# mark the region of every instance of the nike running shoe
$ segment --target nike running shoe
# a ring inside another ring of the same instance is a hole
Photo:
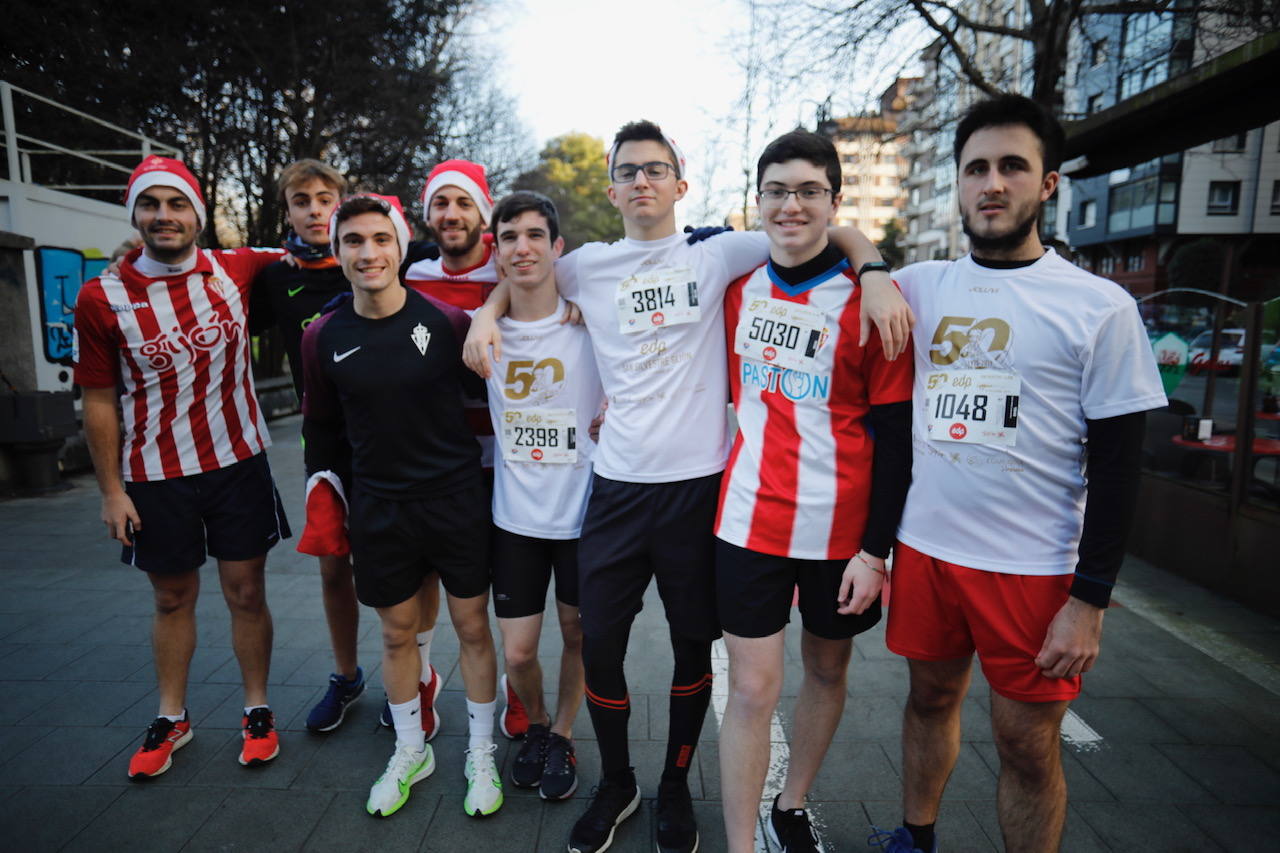
[[[544,750],[545,760],[539,787],[539,794],[543,800],[562,800],[571,796],[576,790],[578,783],[576,772],[576,759],[574,747],[569,740],[554,732],[548,732]]]
[[[531,724],[511,768],[511,780],[516,787],[531,788],[538,787],[541,782],[546,758],[547,738],[551,734],[547,726],[542,724]]]
[[[528,712],[509,683],[505,673],[501,680],[501,687],[506,699],[506,707],[499,719],[500,728],[505,736],[510,739],[518,739],[525,734],[529,726]]]
[[[393,728],[394,724],[389,704],[389,700],[384,700],[384,705],[379,718],[379,722],[382,727]]]
[[[311,711],[306,721],[306,726],[310,731],[318,733],[332,731],[342,724],[348,707],[364,693],[365,683],[363,671],[357,666],[355,679],[349,680],[336,673],[330,675],[328,688],[323,698]]]
[[[868,836],[867,843],[869,847],[877,847],[884,853],[937,853],[938,847],[936,837],[929,850],[925,851],[917,846],[911,833],[906,827],[899,827],[892,831],[886,831],[873,826],[872,833]]]
[[[279,743],[278,736],[274,728],[274,717],[269,708],[261,707],[252,710],[248,715],[243,717],[243,741],[238,763],[245,766],[259,766],[275,758],[279,752]]]
[[[690,794],[687,784],[684,780],[672,781],[662,780],[659,785],[656,808],[656,837],[658,853],[697,853],[699,837]]]
[[[184,710],[184,719],[176,723],[165,717],[157,717],[149,726],[144,737],[144,743],[131,758],[128,771],[129,778],[139,780],[160,775],[167,771],[172,765],[172,753],[188,743],[193,736],[190,722]]]
[[[466,750],[464,773],[467,783],[467,790],[464,800],[464,810],[469,816],[480,817],[491,815],[503,805],[503,793],[501,780],[494,756],[497,746],[494,742],[483,746],[472,747]]]
[[[435,768],[433,750],[430,744],[424,744],[422,751],[415,751],[409,745],[398,743],[384,772],[371,788],[366,807],[368,814],[381,817],[389,816],[402,807],[407,800],[413,784],[431,775]]]
[[[427,741],[433,740],[439,729],[440,721],[438,712],[435,707],[436,701],[442,688],[442,681],[433,665],[429,665],[430,675],[428,683],[424,684],[420,681],[419,690],[421,705],[421,722],[425,737]]]
[[[769,838],[781,853],[824,853],[825,849],[821,843],[805,809],[780,810],[777,803],[779,798],[775,797],[771,811],[770,820],[765,824]]]
[[[635,812],[641,800],[640,791],[636,783],[633,771],[628,771],[615,780],[604,779],[593,791],[592,801],[583,815],[575,824],[571,832],[567,853],[601,853],[611,847],[617,826]]]

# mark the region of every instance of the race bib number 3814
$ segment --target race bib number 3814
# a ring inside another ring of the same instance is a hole
[[[1016,446],[1020,381],[1018,374],[984,369],[966,370],[936,371],[925,376],[927,432],[931,440],[1007,446]]]
[[[503,458],[511,461],[541,463],[573,463],[577,461],[575,412],[571,409],[556,409],[532,408],[504,411],[500,438]]]
[[[657,327],[696,322],[701,317],[696,278],[691,268],[672,268],[655,270],[632,276],[620,282],[616,302],[617,316],[621,333],[634,333]]]

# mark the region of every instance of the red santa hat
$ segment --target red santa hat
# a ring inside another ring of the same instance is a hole
[[[445,186],[454,186],[466,192],[472,199],[480,211],[483,222],[487,225],[491,218],[494,202],[488,186],[485,168],[481,164],[459,159],[452,159],[441,162],[428,175],[421,199],[424,207],[424,218],[432,196]]]
[[[399,244],[401,261],[406,256],[410,239],[410,231],[399,197],[368,193],[359,193],[346,198],[335,209],[330,219],[329,230],[333,258],[340,258],[337,223],[339,214],[348,203],[361,198],[372,199],[378,202],[379,209],[392,221]]]
[[[132,222],[135,206],[139,196],[147,189],[158,186],[173,188],[182,193],[191,203],[196,212],[200,228],[204,229],[206,217],[206,205],[197,181],[188,168],[181,162],[175,159],[152,155],[144,159],[135,169],[131,175],[125,192],[125,204]]]
[[[687,170],[687,162],[684,154],[674,139],[664,133],[663,137],[666,143],[670,148],[676,160],[677,178],[684,178]],[[609,150],[606,157],[606,166],[611,179],[614,160],[620,144],[616,142]]]

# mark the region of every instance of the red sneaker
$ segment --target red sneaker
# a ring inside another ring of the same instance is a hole
[[[239,760],[240,764],[246,766],[259,766],[275,758],[279,752],[279,743],[278,736],[274,728],[274,718],[269,708],[260,707],[252,710],[249,715],[243,717],[243,742]]]
[[[157,776],[167,771],[172,766],[172,753],[189,742],[193,737],[189,718],[175,723],[165,717],[157,717],[148,727],[143,744],[131,758],[128,772],[129,778],[136,780]]]
[[[429,665],[430,669],[430,680],[424,685],[420,680],[419,689],[421,708],[421,723],[426,741],[432,740],[438,731],[440,723],[439,715],[435,708],[435,703],[442,688],[442,682],[433,665]]]
[[[507,676],[504,674],[501,680],[501,687],[506,699],[506,707],[499,719],[499,725],[504,735],[510,739],[519,739],[525,735],[529,726],[529,719],[526,709],[508,682]]]

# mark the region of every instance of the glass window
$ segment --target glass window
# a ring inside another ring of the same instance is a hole
[[[1246,149],[1247,141],[1247,133],[1241,133],[1215,140],[1212,144],[1212,151],[1220,153],[1223,152],[1241,152]]]
[[[1270,215],[1280,215],[1280,180],[1275,180],[1272,185],[1270,203]]]
[[[1240,189],[1240,181],[1210,181],[1207,209],[1207,215],[1237,215],[1239,207]]]
[[[1096,210],[1097,206],[1095,201],[1084,201],[1081,205],[1081,210],[1080,214],[1081,222],[1080,224],[1082,228],[1090,228],[1096,226]]]
[[[1156,201],[1158,189],[1158,179],[1151,177],[1112,187],[1109,194],[1109,208],[1108,231],[1117,232],[1154,225],[1156,216]]]
[[[1090,65],[1097,66],[1103,63],[1106,58],[1107,42],[1107,38],[1103,37],[1092,44],[1090,54]]]
[[[1102,93],[1098,93],[1093,95],[1089,96],[1086,107],[1086,114],[1090,115],[1100,111],[1102,103]]]

